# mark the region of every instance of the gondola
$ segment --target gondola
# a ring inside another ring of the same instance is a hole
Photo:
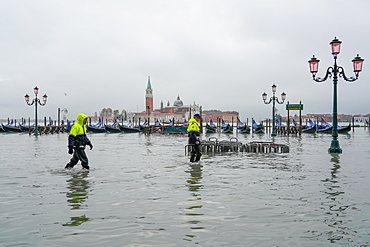
[[[206,133],[211,134],[211,133],[215,133],[217,132],[217,128],[211,120],[209,124],[208,122],[206,125]]]
[[[19,124],[19,126],[23,132],[33,132],[35,128],[35,127],[33,124],[32,126]]]
[[[246,123],[240,130],[239,128],[239,132],[242,134],[250,134],[251,129],[250,129],[249,125],[248,127]]]
[[[302,129],[302,133],[316,133],[316,126],[311,126],[313,127],[307,127]]]
[[[265,132],[264,130],[264,126],[261,124],[257,124],[253,119],[252,125],[252,129],[255,134],[264,134]]]
[[[118,124],[118,128],[123,132],[126,133],[136,133],[141,132],[140,128],[134,128],[125,126]]]
[[[185,133],[183,134],[187,133],[187,128],[189,127],[182,125],[178,125],[180,126],[165,126],[164,128],[164,132],[173,133],[177,133],[175,134],[180,133],[178,134],[183,133]]]
[[[228,128],[226,127],[230,124],[229,123],[223,120],[222,120],[221,124],[221,128],[222,130],[226,128]]]
[[[120,128],[113,126],[115,125],[110,126],[108,125],[104,125],[105,130],[110,133],[121,133],[122,131],[121,132]]]
[[[347,132],[351,131],[351,124],[347,125],[349,126],[344,127],[338,126],[337,131],[338,129],[338,133],[349,133]]]
[[[5,132],[23,132],[23,130],[18,126],[14,126],[6,125],[2,124],[2,127]]]
[[[309,119],[308,125],[303,125],[302,128],[302,133],[316,133],[316,131],[318,127],[315,123],[310,120]]]
[[[106,131],[105,127],[99,127],[88,125],[86,125],[87,130],[92,133],[102,133],[106,132]]]
[[[351,129],[351,124],[349,124],[349,125],[345,127],[337,126],[337,129],[338,133],[348,133]],[[317,132],[320,133],[326,133],[331,134],[333,129],[333,125],[330,125],[325,128],[323,129],[318,129]]]
[[[332,133],[333,126],[331,125],[326,126],[325,128],[317,129],[317,132],[320,133],[330,133],[328,134]]]
[[[222,132],[225,134],[232,134],[233,132],[233,127],[229,124],[227,124],[225,128],[224,128]]]
[[[86,126],[87,130],[92,133],[102,133],[106,132],[105,127],[104,128],[103,123],[101,119],[99,117],[99,121],[95,124],[91,124],[91,123],[87,125]]]

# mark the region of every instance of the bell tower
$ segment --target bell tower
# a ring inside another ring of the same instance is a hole
[[[150,77],[149,75],[148,77],[148,81],[146,91],[146,112],[149,116],[151,111],[152,112],[154,111],[153,100],[153,91],[151,86]]]

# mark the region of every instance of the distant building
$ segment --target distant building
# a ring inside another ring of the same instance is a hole
[[[208,122],[211,120],[214,122],[218,122],[218,121],[222,120],[226,121],[230,123],[237,123],[239,119],[239,112],[235,111],[229,111],[211,110],[204,110],[203,112],[202,110],[202,115],[203,121]]]
[[[364,115],[356,115],[342,114],[338,114],[337,118],[339,123],[340,122],[346,122],[358,124],[364,123],[365,124],[369,122],[370,114]],[[311,121],[315,122],[324,123],[326,122],[331,123],[333,118],[332,114],[308,114],[300,116],[302,117],[302,123],[304,124],[311,120]],[[291,120],[299,121],[299,117],[296,113],[295,115],[291,116],[290,117]],[[287,122],[287,116],[282,117],[282,122]]]
[[[145,91],[145,110],[141,112],[128,112],[124,111],[125,115],[122,119],[126,121],[133,121],[137,124],[141,124],[145,122],[149,122],[149,124],[153,124],[157,122],[163,123],[161,122],[170,123],[168,122],[182,123],[187,121],[195,114],[201,114],[203,118],[203,122],[211,120],[215,122],[223,120],[231,123],[232,122],[236,123],[239,118],[239,113],[236,111],[230,111],[210,110],[202,111],[202,107],[198,104],[194,103],[189,105],[185,105],[181,99],[179,94],[171,106],[169,100],[166,105],[161,101],[159,109],[154,109],[154,100],[153,89],[151,84],[150,75],[148,77],[147,85]],[[114,116],[105,116],[103,122],[107,121],[112,122],[116,119]],[[89,118],[94,122],[98,121],[101,117],[96,115]]]
[[[159,109],[154,109],[154,100],[153,91],[150,79],[148,76],[148,81],[146,89],[145,100],[145,106],[146,108],[144,112],[128,113],[127,116],[129,120],[134,119],[135,123],[136,122],[140,121],[140,123],[147,121],[151,124],[157,122],[169,122],[173,121],[182,123],[186,121],[191,116],[196,113],[200,114],[201,106],[195,103],[190,105],[184,105],[182,100],[181,100],[179,94],[171,107],[170,103],[169,101],[165,107],[162,100]]]
[[[145,100],[146,110],[146,114],[148,115],[152,112],[154,111],[153,98],[153,91],[151,86],[150,77],[149,75],[148,77],[148,81],[146,91]]]

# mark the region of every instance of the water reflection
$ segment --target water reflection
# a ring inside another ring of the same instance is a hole
[[[190,226],[190,230],[203,229],[205,228],[198,225],[202,222],[197,217],[204,215],[198,211],[203,207],[201,204],[201,195],[199,191],[203,186],[201,182],[202,176],[202,170],[203,166],[198,163],[193,165],[193,163],[189,165],[189,170],[185,172],[190,173],[190,177],[188,178],[186,186],[187,186],[191,196],[188,201],[192,202],[191,205],[187,206],[186,209],[187,222]],[[188,241],[192,241],[196,236],[193,234],[186,234],[184,240]]]
[[[324,232],[328,237],[327,239],[332,243],[336,243],[344,238],[349,235],[348,229],[345,225],[345,211],[350,205],[343,205],[343,197],[345,193],[341,188],[339,181],[340,177],[338,176],[340,172],[340,154],[331,154],[331,158],[330,160],[333,165],[330,172],[330,176],[322,181],[326,188],[325,192],[327,201],[323,202],[322,205],[326,206],[325,218],[324,221],[332,230]]]
[[[71,210],[79,210],[82,208],[88,208],[84,203],[88,197],[88,190],[90,187],[89,181],[85,179],[88,177],[89,173],[88,171],[80,171],[82,172],[73,173],[71,178],[67,180],[68,185],[67,187],[69,190],[66,195],[68,199],[67,200],[68,204],[71,208]],[[83,215],[79,216],[70,217],[70,221],[62,226],[78,226],[89,220],[84,213]]]

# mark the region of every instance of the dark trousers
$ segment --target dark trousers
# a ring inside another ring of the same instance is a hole
[[[198,162],[200,159],[202,154],[201,152],[200,145],[193,144],[191,149],[191,153],[190,162]]]
[[[81,161],[82,168],[89,169],[88,163],[88,159],[84,149],[82,149],[76,148],[78,149],[74,149],[73,155],[70,161],[66,166],[65,168],[69,168],[69,169],[74,167],[78,162],[79,161]]]

